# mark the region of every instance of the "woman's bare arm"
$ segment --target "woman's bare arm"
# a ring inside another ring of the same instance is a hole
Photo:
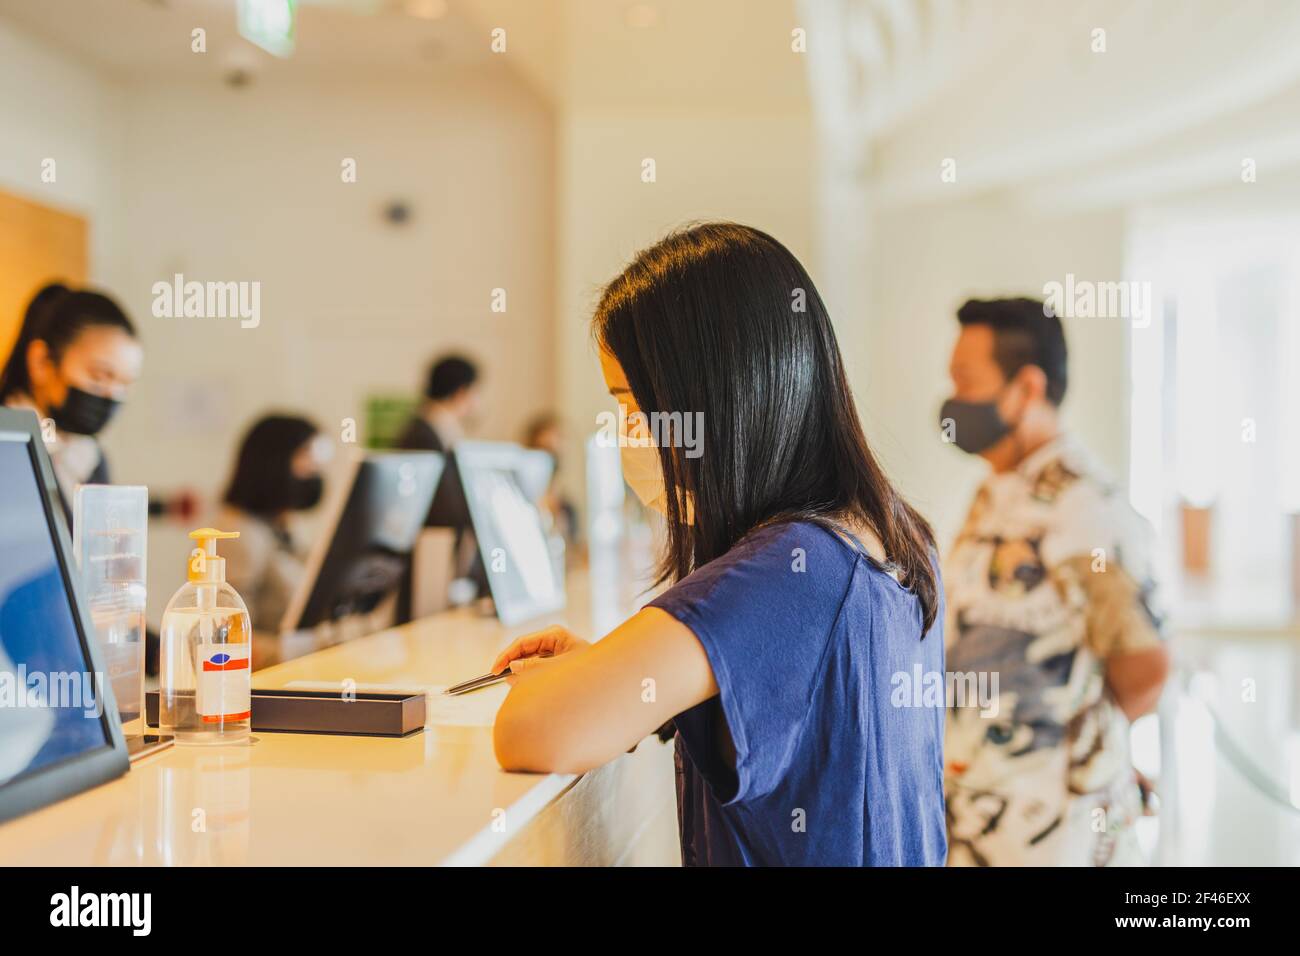
[[[647,607],[595,644],[562,654],[543,666],[531,668],[519,678],[498,713],[493,733],[497,761],[508,771],[584,772],[619,756],[677,714],[718,694],[718,687],[704,649],[691,630],[661,609]]]

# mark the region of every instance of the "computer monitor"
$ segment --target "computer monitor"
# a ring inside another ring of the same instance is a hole
[[[498,618],[509,625],[565,607],[563,555],[554,551],[536,502],[549,483],[554,466],[547,452],[526,449],[511,443],[461,441],[453,450],[477,542],[483,574],[489,586]]]
[[[426,519],[426,525],[430,527],[454,528],[459,534],[470,527],[472,522],[465,497],[464,488],[455,454],[451,454],[448,458],[446,465]]]
[[[468,528],[472,526],[472,521],[457,458],[454,452],[450,457],[431,506],[426,524],[431,527]],[[527,498],[535,502],[541,499],[549,487],[554,471],[554,459],[547,451],[527,448],[508,442],[485,442],[469,441],[460,443],[470,449],[482,448],[514,449],[516,454],[513,467],[521,488]]]
[[[98,649],[93,624],[79,592],[61,498],[34,413],[0,408],[0,820],[8,819],[120,776],[130,763],[117,712]]]
[[[516,457],[519,463],[515,469],[521,489],[530,501],[539,502],[550,487],[555,467],[555,460],[549,452],[538,449],[527,449],[520,446],[515,446],[518,450]]]
[[[353,459],[330,500],[326,532],[319,535],[307,561],[306,572],[281,622],[281,632],[303,631],[324,623],[372,612],[384,599],[398,590],[417,536],[422,528],[445,464],[444,455],[434,452],[367,452]]]

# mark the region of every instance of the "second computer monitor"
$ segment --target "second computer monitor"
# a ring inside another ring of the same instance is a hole
[[[509,625],[560,609],[565,605],[563,553],[554,549],[536,503],[549,484],[554,464],[549,454],[509,443],[463,441],[456,446],[454,452],[483,568],[500,621]]]
[[[370,612],[398,589],[417,536],[423,525],[444,467],[445,457],[435,452],[371,452],[353,461],[340,493],[331,500],[330,521],[309,557],[307,570],[281,623],[281,632],[304,631],[323,623]]]

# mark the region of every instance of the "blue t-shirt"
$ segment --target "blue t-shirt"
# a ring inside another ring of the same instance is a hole
[[[762,528],[652,601],[691,629],[706,651],[721,694],[676,716],[679,827],[685,865],[942,865],[947,857],[942,772],[943,702],[899,691],[926,675],[944,675],[942,612],[923,641],[920,602],[863,552],[820,524],[793,522]],[[735,752],[734,772],[719,743],[728,730]]]

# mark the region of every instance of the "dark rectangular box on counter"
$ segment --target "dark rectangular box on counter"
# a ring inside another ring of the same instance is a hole
[[[341,690],[255,689],[251,696],[251,727],[253,731],[403,737],[423,729],[426,717],[426,699],[424,693],[351,692],[345,697]],[[158,692],[153,691],[146,694],[146,721],[151,726],[158,726]]]

